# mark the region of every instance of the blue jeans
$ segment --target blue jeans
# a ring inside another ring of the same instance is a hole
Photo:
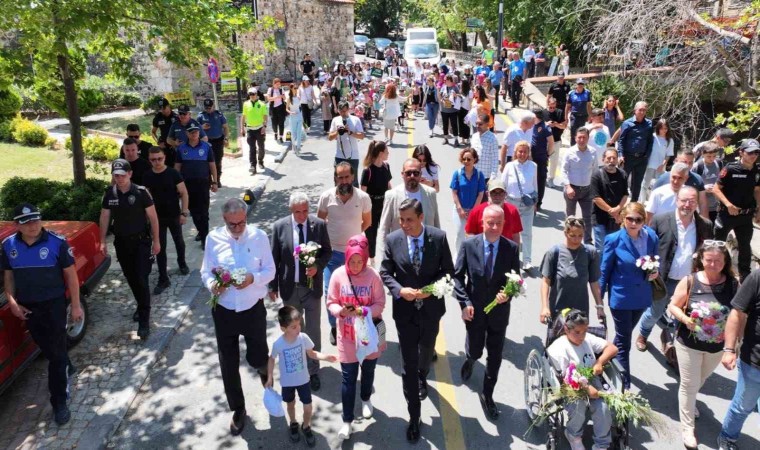
[[[351,423],[354,419],[354,409],[356,390],[356,386],[359,370],[359,362],[352,363],[341,363],[342,375],[342,385],[341,389],[342,399],[342,418],[344,423]],[[362,373],[360,391],[360,398],[364,401],[368,401],[371,396],[373,387],[375,371],[377,359],[365,359],[361,365],[361,369]]]
[[[426,103],[425,108],[426,106],[426,111],[428,123],[429,130],[432,132],[435,126],[436,120],[438,115],[439,107],[439,103]]]
[[[290,115],[290,121],[291,141],[293,149],[300,149],[303,139],[304,135],[303,124],[303,117],[300,111],[299,113]]]
[[[665,281],[667,293],[666,298],[658,301],[653,301],[651,306],[647,308],[641,318],[639,325],[639,334],[645,338],[648,338],[657,322],[663,328],[667,326],[669,327],[673,324],[665,315],[667,307],[676,287],[680,280],[676,280],[669,278]]]
[[[625,370],[623,377],[624,385],[626,389],[630,389],[630,366],[629,361],[631,345],[632,332],[634,327],[637,323],[645,310],[631,310],[611,309],[611,312],[615,326],[615,334],[614,343],[618,348],[618,353],[616,357]]]
[[[760,409],[760,369],[757,368],[738,359],[738,377],[734,396],[724,419],[720,435],[725,438],[735,442],[738,438],[744,423],[749,414],[754,410],[756,404]]]
[[[598,224],[593,226],[593,237],[594,245],[601,256],[604,246],[604,241],[607,234],[607,230],[605,225],[600,225]]]
[[[333,271],[345,264],[345,253],[335,250],[333,250],[331,258],[323,270],[324,292],[324,296],[325,302],[327,302],[330,279]],[[332,328],[336,328],[336,319],[327,309],[328,320]]]

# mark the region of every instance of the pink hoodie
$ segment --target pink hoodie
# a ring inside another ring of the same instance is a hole
[[[357,235],[349,239],[345,254],[346,264],[338,268],[332,273],[328,290],[327,306],[330,313],[337,318],[337,344],[340,363],[352,363],[357,362],[354,329],[354,316],[343,317],[341,313],[343,306],[349,304],[359,307],[367,307],[370,311],[373,318],[381,318],[386,299],[383,283],[379,275],[375,269],[366,265],[369,257],[367,239],[362,235]],[[349,271],[348,262],[355,253],[361,255],[363,262],[363,267],[359,273],[348,276]],[[381,348],[379,352],[369,355],[366,359],[376,359],[385,348]],[[351,286],[352,282],[356,293],[355,297]]]

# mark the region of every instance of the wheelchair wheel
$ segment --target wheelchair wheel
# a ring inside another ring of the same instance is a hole
[[[524,391],[526,410],[530,419],[535,420],[541,408],[547,399],[546,387],[543,378],[543,356],[539,351],[534,349],[530,353],[526,361],[524,372]]]

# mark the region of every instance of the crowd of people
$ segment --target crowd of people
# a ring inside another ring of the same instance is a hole
[[[223,384],[232,416],[230,431],[237,436],[245,425],[246,410],[239,369],[239,336],[246,340],[246,361],[259,373],[263,386],[272,388],[277,360],[291,439],[313,445],[311,392],[321,389],[320,360],[341,363],[342,439],[351,436],[358,382],[362,417],[371,418],[375,364],[385,348],[386,289],[390,293],[403,364],[402,386],[410,417],[405,437],[412,443],[420,439],[421,412],[440,323],[446,311],[445,298],[425,288],[451,276],[467,335],[466,359],[460,370],[462,381],[468,380],[484,349],[488,352],[479,398],[487,418],[494,420],[500,415],[493,398],[510,314],[510,298],[502,290],[510,272],[539,275],[540,321],[548,324],[566,310],[567,337],[547,352],[551,358],[590,367],[615,358],[622,364],[625,389],[631,386],[630,347],[643,352],[656,323],[663,327],[663,352],[680,371],[678,399],[684,446],[695,449],[696,396],[706,379],[721,362],[729,371],[738,366],[739,380],[718,439],[720,449],[734,449],[743,424],[760,396],[760,271],[751,272],[751,237],[760,199],[759,142],[746,138],[738,147],[736,160],[730,163],[725,150],[734,135],[720,128],[713,139],[675,153],[672,134],[667,119],[650,120],[646,102],[638,102],[627,120],[614,96],[606,99],[603,108],[592,108],[592,94],[581,77],[572,88],[562,72],[549,89],[546,107],[522,112],[498,141],[493,126],[500,96],[519,106],[521,82],[545,68],[545,50],[531,45],[522,54],[510,51],[477,62],[475,67],[443,61],[438,67],[400,60],[339,64],[329,74],[303,59],[301,84],[285,86],[276,78],[270,88],[251,88],[242,113],[252,172],[262,169],[269,120],[276,141],[286,140],[285,123],[289,117],[292,146],[298,156],[315,109],[321,109],[326,136],[335,143],[334,182],[312,207],[307,192],[291,192],[288,215],[276,222],[270,235],[247,221],[247,203],[233,198],[222,205],[223,227],[209,230],[209,194],[220,186],[222,154],[230,138],[227,123],[209,99],[196,121],[185,106],[176,112],[163,100],[151,131],[159,146],[144,145],[137,125],[129,125],[122,158],[112,162],[113,185],[104,193],[100,223],[103,243],[109,228],[113,231],[117,256],[138,305],[134,316],[141,339],[149,337],[150,293],[147,279],[156,254],[160,278],[153,294],[168,288],[166,230],[173,234],[180,272],[187,273],[181,227],[192,216],[204,254],[201,279],[217,301],[213,313]],[[426,119],[431,138],[440,127],[443,143],[457,147],[460,166],[450,176],[453,230],[442,230],[437,197],[446,178],[427,145],[418,145],[396,173],[387,162],[395,130],[416,119]],[[14,314],[25,319],[28,313],[24,283],[13,283],[14,253],[21,240],[32,246],[42,230],[24,224],[39,221],[39,212],[26,206],[16,217],[21,234],[2,243],[6,292]],[[565,203],[564,240],[542,255],[532,253],[533,218],[542,210],[546,187],[562,189]],[[600,320],[606,320],[605,297],[614,323],[614,343],[585,337],[592,306]],[[377,329],[380,344],[371,355],[358,352],[356,324],[369,317]],[[265,298],[284,301],[277,320],[284,334],[268,350]],[[609,410],[594,408],[595,448],[609,447]],[[584,415],[572,412],[566,435],[573,449],[580,449]],[[52,349],[50,378],[66,376],[64,358]],[[338,355],[322,353],[322,311],[330,324],[329,340]],[[733,229],[738,249],[738,278],[725,240]],[[365,130],[380,122],[385,136],[364,146]],[[296,391],[305,410],[300,426],[294,409]],[[219,277],[223,270],[245,273],[235,282]],[[313,242],[318,245],[311,259],[297,256]],[[570,133],[570,147],[559,157],[564,132]],[[701,322],[703,308],[710,310],[710,327]],[[484,307],[495,299],[495,307],[487,314]],[[61,409],[59,387],[54,407]],[[394,187],[393,174],[403,181]]]

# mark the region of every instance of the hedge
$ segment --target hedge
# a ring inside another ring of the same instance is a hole
[[[19,142],[23,145],[32,146],[44,146],[49,136],[47,130],[37,123],[21,117],[17,117],[10,122],[9,129],[13,141]],[[0,130],[0,135],[4,133]]]
[[[7,220],[12,220],[14,207],[26,201],[40,207],[44,220],[90,221],[98,222],[103,194],[110,183],[103,180],[93,179],[87,179],[83,185],[75,186],[72,181],[65,182],[49,180],[45,178],[30,178],[12,177],[0,189],[0,218]]]
[[[83,150],[85,158],[95,161],[104,162],[109,162],[118,158],[120,150],[119,144],[114,139],[97,135],[92,137],[83,137],[82,140]],[[71,138],[67,137],[65,140],[65,149],[70,152],[71,150]]]

